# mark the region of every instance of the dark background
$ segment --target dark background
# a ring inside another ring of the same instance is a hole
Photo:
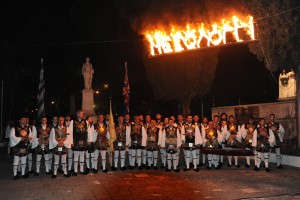
[[[32,117],[36,117],[36,101],[40,67],[40,59],[44,58],[46,95],[45,104],[47,115],[64,114],[69,112],[70,95],[74,94],[76,98],[76,108],[81,108],[81,91],[83,87],[83,78],[81,74],[81,68],[86,56],[90,57],[95,70],[92,89],[101,91],[99,95],[95,95],[96,112],[108,112],[109,96],[112,96],[114,112],[119,114],[124,112],[122,91],[124,75],[124,61],[128,62],[129,79],[131,90],[131,108],[132,114],[137,113],[145,114],[150,111],[151,113],[160,112],[166,115],[178,113],[178,105],[176,101],[156,101],[153,97],[152,89],[146,78],[143,59],[146,46],[142,36],[133,31],[129,21],[120,17],[120,10],[112,1],[106,0],[96,1],[12,1],[1,3],[0,20],[1,24],[0,39],[0,46],[1,78],[4,82],[4,119],[15,118],[19,112],[26,110],[31,113]],[[191,109],[194,114],[201,114],[201,100],[204,104],[204,115],[210,116],[210,108],[214,106],[222,106],[276,101],[278,94],[278,88],[274,80],[264,64],[256,59],[255,55],[249,52],[247,45],[238,44],[233,46],[221,47],[218,56],[219,60],[216,71],[214,82],[210,92],[203,97],[195,98],[192,102]],[[108,84],[109,88],[105,90],[102,85]],[[276,79],[279,73],[274,71]],[[256,92],[257,88],[264,92]],[[52,100],[56,104],[51,104]]]

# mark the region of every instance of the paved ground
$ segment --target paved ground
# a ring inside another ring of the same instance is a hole
[[[262,170],[257,172],[243,168],[238,169],[232,168],[233,169],[224,168],[220,170],[208,170],[203,167],[200,168],[200,172],[189,171],[180,173],[149,170],[137,171],[139,170],[110,172],[107,174],[99,173],[96,175],[90,174],[85,176],[80,174],[76,177],[65,178],[60,175],[55,179],[51,179],[50,176],[44,175],[37,177],[31,176],[27,179],[15,180],[12,179],[12,158],[6,156],[3,147],[0,151],[0,199],[41,199],[45,200],[50,199],[121,199],[170,199],[174,200],[185,199],[284,199],[300,199],[300,169],[286,166],[280,170],[271,165],[272,173],[267,173]]]

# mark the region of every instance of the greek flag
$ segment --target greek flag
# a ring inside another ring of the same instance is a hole
[[[44,116],[45,116],[44,100],[45,90],[44,74],[43,59],[41,59],[41,64],[40,79],[38,89],[38,94],[37,98],[38,106],[38,113],[37,111],[38,116],[38,120],[39,120]]]

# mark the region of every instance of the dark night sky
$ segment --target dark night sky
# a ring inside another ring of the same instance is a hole
[[[109,94],[113,97],[113,101],[116,112],[121,112],[123,107],[122,91],[124,71],[124,62],[128,61],[129,76],[131,89],[132,109],[136,112],[143,112],[143,105],[147,104],[155,111],[171,113],[176,109],[176,102],[162,102],[154,101],[151,87],[145,76],[145,70],[143,62],[144,43],[141,36],[136,34],[131,28],[130,22],[120,17],[120,12],[111,0],[91,1],[75,1],[29,1],[10,1],[1,6],[0,19],[1,24],[0,39],[0,45],[1,77],[4,81],[4,118],[10,116],[9,111],[13,116],[18,111],[26,108],[30,110],[36,107],[36,101],[40,63],[40,58],[44,58],[46,91],[46,104],[49,115],[56,111],[48,103],[53,100],[59,103],[61,113],[68,112],[70,94],[76,94],[76,105],[80,108],[81,92],[83,85],[83,79],[80,70],[86,56],[90,56],[95,69],[95,75],[93,81],[93,88],[103,91],[103,83],[108,83],[110,88],[95,100],[106,105]],[[219,61],[214,82],[210,93],[204,97],[205,112],[208,116],[214,95],[216,106],[237,104],[240,96],[241,103],[252,103],[274,101],[278,94],[276,84],[262,62],[261,64],[245,45],[237,45],[228,47],[222,47],[219,53]],[[199,99],[194,99],[191,109],[195,113],[201,113]],[[261,88],[262,93],[255,92],[257,88]],[[117,41],[115,42],[100,42],[102,41]]]

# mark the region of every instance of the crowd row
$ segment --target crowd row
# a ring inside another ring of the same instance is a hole
[[[40,172],[40,165],[43,157],[45,165],[46,174],[52,175],[52,178],[56,178],[58,169],[62,171],[65,177],[77,176],[79,167],[79,174],[98,173],[98,161],[100,157],[103,173],[107,172],[106,162],[107,156],[112,170],[117,170],[119,166],[121,170],[127,169],[125,162],[128,158],[128,168],[133,170],[137,165],[139,169],[158,169],[158,157],[160,152],[161,165],[168,173],[172,170],[179,172],[179,166],[180,152],[184,155],[185,166],[183,170],[188,171],[192,165],[194,171],[199,171],[199,166],[207,164],[208,169],[214,167],[218,169],[222,167],[224,155],[228,157],[228,167],[232,166],[232,156],[236,167],[241,167],[238,163],[238,156],[246,156],[246,168],[250,168],[250,157],[254,157],[254,170],[258,171],[262,160],[264,161],[266,171],[270,173],[269,162],[270,149],[275,149],[277,157],[277,167],[281,169],[281,162],[280,145],[283,141],[284,131],[283,127],[275,121],[275,114],[270,114],[268,123],[262,118],[256,123],[250,116],[247,123],[238,124],[234,116],[228,116],[224,113],[214,116],[210,122],[205,116],[200,123],[198,116],[189,115],[185,117],[179,114],[176,120],[174,116],[163,119],[159,113],[153,120],[150,115],[143,116],[137,114],[131,122],[129,114],[118,116],[116,123],[109,122],[109,116],[99,115],[96,124],[91,117],[84,118],[84,113],[80,109],[73,120],[68,117],[54,117],[51,126],[47,122],[47,118],[43,117],[37,126],[30,124],[28,119],[25,115],[21,116],[17,124],[9,128],[10,147],[14,156],[13,169],[14,179],[22,178],[27,178],[31,172],[37,177]],[[35,163],[35,171],[33,171],[33,159]],[[52,160],[54,156],[54,163],[52,168]],[[26,173],[27,164],[29,173]],[[58,167],[61,161],[61,169]]]

